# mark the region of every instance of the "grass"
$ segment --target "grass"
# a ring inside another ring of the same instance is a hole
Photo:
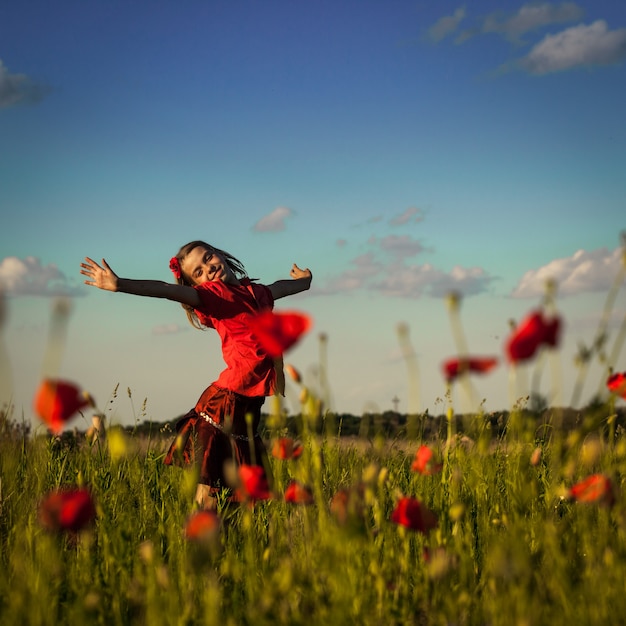
[[[487,421],[475,415],[473,439],[457,434],[449,441],[429,442],[444,463],[442,472],[427,477],[409,470],[418,441],[350,440],[301,432],[305,452],[298,460],[272,461],[276,499],[222,510],[218,542],[196,542],[184,539],[184,523],[193,509],[194,471],[162,465],[164,442],[156,437],[139,448],[129,436],[113,456],[106,442],[63,444],[54,438],[22,436],[6,419],[0,444],[0,619],[1,623],[186,624],[587,624],[614,623],[614,616],[626,614],[623,564],[626,560],[626,510],[620,495],[613,506],[576,502],[567,497],[569,486],[591,473],[610,475],[619,494],[626,471],[626,443],[620,427],[611,440],[606,419],[594,418],[593,424],[539,439],[534,423],[521,415],[515,430],[494,438]],[[61,485],[89,485],[97,506],[96,524],[77,536],[47,532],[37,520],[38,504],[44,494]],[[416,497],[439,517],[437,527],[425,535],[390,522],[391,511],[402,494]],[[292,478],[311,486],[316,501],[312,506],[285,504],[280,496]],[[331,511],[331,499],[342,488],[350,491],[356,504],[342,520]],[[531,457],[537,447],[541,448],[541,461],[532,466]],[[604,418],[611,414],[611,406],[604,406]]]

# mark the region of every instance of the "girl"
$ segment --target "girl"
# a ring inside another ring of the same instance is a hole
[[[261,310],[273,309],[274,300],[310,289],[312,271],[293,265],[290,272],[291,280],[280,280],[268,286],[251,282],[242,263],[233,256],[202,241],[192,241],[182,247],[169,263],[177,284],[153,280],[137,280],[118,277],[103,258],[101,266],[89,257],[82,263],[80,273],[87,277],[85,284],[106,290],[167,299],[181,303],[191,324],[197,328],[214,328],[220,335],[226,368],[203,393],[193,409],[177,423],[179,435],[168,451],[165,462],[170,465],[179,454],[189,461],[191,456],[199,466],[199,482],[195,499],[201,507],[212,509],[215,505],[215,497],[227,484],[224,477],[224,463],[232,459],[239,463],[262,465],[267,452],[257,431],[264,397],[283,392],[282,367],[278,368],[248,329],[247,319]],[[246,420],[246,415],[252,416],[251,427]],[[190,445],[192,433],[195,446]]]

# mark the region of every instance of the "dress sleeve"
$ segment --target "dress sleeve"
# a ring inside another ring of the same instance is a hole
[[[272,295],[271,291],[268,286],[256,283],[252,283],[252,289],[253,289],[255,298],[258,304],[260,310],[272,310],[274,307],[274,299]]]

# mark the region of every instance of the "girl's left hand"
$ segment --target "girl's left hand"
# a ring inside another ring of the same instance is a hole
[[[300,268],[294,263],[290,272],[290,276],[294,279],[312,278],[312,272],[308,268],[304,269]]]

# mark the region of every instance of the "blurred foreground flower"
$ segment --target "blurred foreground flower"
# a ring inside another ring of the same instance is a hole
[[[613,484],[610,478],[602,474],[593,474],[572,486],[569,491],[569,497],[578,502],[604,504],[610,506],[614,504],[615,500],[615,496]]]
[[[72,488],[55,490],[47,494],[42,500],[39,506],[39,520],[43,527],[53,532],[71,532],[76,533],[90,525],[95,520],[96,514],[95,506],[90,491],[84,488]]]
[[[220,518],[214,511],[206,510],[201,510],[195,512],[188,517],[184,529],[184,535],[187,540],[201,543],[213,540],[218,532],[220,527]]]
[[[506,342],[505,349],[509,360],[514,363],[527,360],[533,357],[537,351],[543,344],[553,348],[559,345],[561,326],[561,319],[558,315],[548,319],[544,316],[542,311],[534,311],[525,318],[514,330]]]
[[[621,398],[626,399],[626,372],[621,372],[612,374],[607,380],[606,385],[610,392],[621,397]]]
[[[465,358],[454,358],[446,360],[442,366],[445,378],[448,382],[452,382],[458,377],[466,373],[487,373],[498,364],[498,359],[494,357],[467,357]]]
[[[302,379],[301,375],[298,369],[293,366],[294,365],[289,364],[285,364],[284,369],[285,373],[295,382],[300,385]]]
[[[364,497],[365,487],[361,482],[350,488],[343,488],[335,493],[330,502],[330,511],[340,525],[344,526],[361,527],[365,520],[365,504]]]
[[[310,488],[294,480],[286,488],[284,496],[285,502],[295,504],[305,504],[303,505],[313,504],[314,500],[312,492]]]
[[[287,437],[283,437],[275,440],[272,450],[273,457],[280,460],[285,460],[296,459],[300,457],[303,451],[303,446],[297,443],[292,439]]]
[[[34,401],[35,411],[42,421],[56,434],[60,433],[64,425],[75,413],[88,406],[94,405],[90,396],[82,392],[78,386],[70,382],[54,379],[44,379],[37,390]]]
[[[295,312],[280,312],[266,311],[250,318],[249,326],[263,347],[271,357],[280,357],[283,353],[296,344],[302,335],[309,330],[312,324],[311,318],[303,313]]]
[[[264,468],[260,466],[255,466],[243,464],[238,468],[238,475],[240,483],[237,492],[239,499],[255,501],[258,500],[266,500],[271,498],[271,494],[269,488],[267,479]]]
[[[426,534],[437,526],[438,520],[437,516],[422,503],[418,499],[410,497],[401,497],[390,517],[391,521],[407,528],[413,530]]]
[[[435,458],[435,454],[431,448],[425,445],[421,445],[417,451],[411,467],[412,471],[425,475],[432,475],[441,471],[442,467],[442,463],[438,462]]]

